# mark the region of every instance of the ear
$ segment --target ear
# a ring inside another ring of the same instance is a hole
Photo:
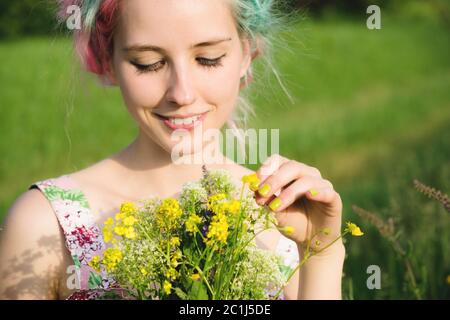
[[[243,54],[243,58],[241,64],[240,72],[240,76],[241,78],[245,76],[250,66],[253,59],[252,57],[251,50],[250,40],[246,38],[241,41],[241,43]]]

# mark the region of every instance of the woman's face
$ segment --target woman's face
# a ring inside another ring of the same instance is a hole
[[[194,130],[220,129],[231,115],[240,89],[240,78],[245,75],[251,61],[248,41],[241,41],[227,0],[129,0],[121,2],[119,23],[114,36],[113,73],[113,81],[120,86],[127,108],[136,120],[144,133],[169,153],[178,142],[171,140],[171,133],[178,128],[190,129],[188,134],[195,140],[196,147],[206,145],[200,140],[202,135],[194,134],[193,126],[198,126]],[[173,117],[184,117],[192,114],[205,116],[196,121],[191,118],[177,119]]]

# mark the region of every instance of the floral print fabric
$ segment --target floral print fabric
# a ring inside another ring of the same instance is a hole
[[[43,193],[50,203],[56,215],[65,237],[65,244],[71,255],[74,263],[76,280],[74,286],[79,291],[68,298],[82,299],[83,297],[87,299],[98,298],[105,289],[114,288],[114,281],[104,271],[98,272],[88,265],[92,258],[97,255],[101,255],[106,248],[101,231],[95,222],[88,203],[84,195],[67,175],[56,178],[35,182],[28,189],[37,188]]]

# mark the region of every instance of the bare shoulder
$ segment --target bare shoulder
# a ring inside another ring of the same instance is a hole
[[[30,189],[21,194],[15,201],[9,209],[7,215],[4,230],[5,231],[12,226],[17,227],[34,226],[31,228],[27,228],[26,234],[43,233],[50,231],[54,233],[59,230],[57,219],[49,202],[39,189]]]
[[[50,204],[39,189],[31,189],[21,194],[15,201],[9,209],[0,236],[0,276],[2,280],[0,286],[0,297],[4,299],[40,299],[47,299],[54,298],[57,291],[57,282],[60,266],[63,256],[64,238],[59,226],[57,219]]]

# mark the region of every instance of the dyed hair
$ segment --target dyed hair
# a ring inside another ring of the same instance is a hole
[[[81,16],[82,26],[80,30],[74,30],[75,49],[85,69],[99,76],[104,84],[108,84],[111,73],[111,61],[113,50],[113,35],[117,24],[119,12],[119,0],[57,0],[59,4],[59,11],[58,15],[60,22],[65,22],[68,17],[67,8],[72,5],[78,6],[81,10]],[[283,85],[277,71],[272,62],[272,48],[277,40],[274,36],[277,32],[282,31],[283,27],[288,24],[297,12],[292,11],[290,16],[275,8],[275,1],[282,7],[285,0],[223,0],[229,2],[239,36],[250,39],[252,58],[260,58],[264,61],[263,66],[274,73],[283,90],[292,101],[291,97]],[[238,98],[238,102],[231,119],[226,122],[237,137],[241,144],[244,138],[239,132],[238,128],[246,128],[249,115],[254,115],[253,109],[250,105],[247,98],[241,94]],[[242,80],[247,87],[253,80],[252,65]]]
[[[67,8],[73,5],[78,6],[81,10],[81,18],[82,24],[81,29],[74,29],[74,43],[77,54],[86,70],[98,75],[107,84],[110,73],[110,62],[113,50],[113,37],[118,18],[119,0],[58,0],[60,9],[58,16],[61,22],[67,21]]]

